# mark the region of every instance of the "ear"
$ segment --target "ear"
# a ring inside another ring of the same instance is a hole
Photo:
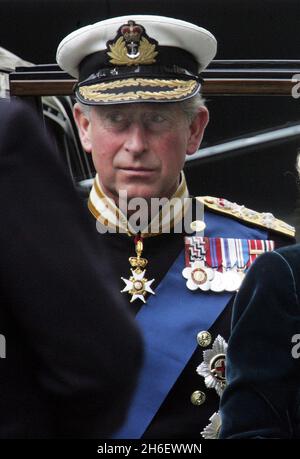
[[[208,109],[204,106],[202,106],[193,120],[190,125],[190,135],[188,141],[186,154],[191,155],[195,153],[198,149],[201,143],[205,129],[208,123],[209,119],[209,114]]]
[[[91,136],[91,129],[90,120],[88,116],[82,110],[82,109],[78,103],[76,103],[73,108],[73,113],[74,117],[78,130],[78,131],[82,146],[86,152],[91,153],[92,149]]]

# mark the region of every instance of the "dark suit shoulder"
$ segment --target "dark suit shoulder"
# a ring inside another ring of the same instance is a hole
[[[278,253],[285,261],[295,282],[295,288],[298,296],[300,292],[300,244],[296,244],[296,245],[284,247],[280,249],[278,249]]]
[[[295,314],[295,307],[298,303],[298,295],[296,286],[294,273],[286,259],[281,253],[293,253],[294,246],[290,246],[277,251],[264,253],[257,258],[251,267],[243,283],[235,302],[233,313],[232,327],[234,327],[244,313],[248,315],[250,311],[255,321],[258,317],[271,319],[277,314],[277,310],[284,310],[288,313]],[[300,271],[298,268],[297,281],[298,287],[300,284]],[[300,256],[299,247],[297,251]]]
[[[10,136],[15,137],[16,127],[20,128],[25,131],[29,126],[38,132],[38,128],[43,126],[41,119],[27,104],[17,100],[12,102],[8,100],[4,99],[0,99],[0,116],[1,120],[0,129],[0,135]],[[14,129],[7,129],[8,127],[12,127],[13,124]]]
[[[294,244],[296,245],[284,247],[277,250],[277,252],[283,256],[292,266],[293,267],[299,264],[300,256],[300,244]]]

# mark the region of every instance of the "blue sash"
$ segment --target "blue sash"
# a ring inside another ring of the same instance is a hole
[[[141,437],[196,348],[197,344],[196,339],[197,333],[201,330],[208,330],[225,307],[232,296],[231,293],[214,294],[201,292],[192,292],[188,290],[182,275],[182,270],[184,266],[184,250],[182,252],[156,290],[156,295],[149,298],[146,305],[137,314],[136,319],[143,332],[145,348],[145,359],[136,391],[130,407],[126,423],[114,436],[114,438],[132,439]]]
[[[113,437],[120,439],[135,439],[141,437],[194,352],[197,345],[196,336],[199,331],[209,329],[224,309],[232,297],[232,293],[225,292],[216,294],[209,292],[190,291],[186,286],[186,282],[182,275],[182,271],[185,265],[183,250],[156,289],[156,294],[149,297],[146,304],[139,311],[136,318],[144,336],[145,354],[144,362],[137,385],[137,388],[128,413],[127,419],[122,427]],[[221,216],[208,214],[204,220],[209,224],[205,234],[209,236],[216,235],[226,237],[239,237],[263,239],[267,237],[266,232],[252,228],[248,228],[238,222],[230,220]]]

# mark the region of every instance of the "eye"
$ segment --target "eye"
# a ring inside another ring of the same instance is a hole
[[[161,123],[165,121],[166,121],[166,117],[159,113],[154,113],[149,117],[149,121],[153,122],[154,123]]]
[[[125,113],[121,111],[111,111],[106,114],[105,121],[106,127],[109,129],[113,129],[118,131],[122,131],[126,129],[127,129],[130,124],[130,117]]]
[[[126,119],[124,115],[120,112],[113,112],[109,114],[108,113],[107,118],[108,120],[113,123],[121,123],[125,121]]]
[[[150,112],[146,114],[145,113],[144,120],[145,126],[150,130],[154,132],[158,132],[160,133],[164,131],[168,130],[172,128],[172,120],[170,116],[162,110]]]

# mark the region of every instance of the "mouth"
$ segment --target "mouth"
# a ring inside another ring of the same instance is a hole
[[[119,168],[119,170],[132,175],[150,175],[154,173],[156,171],[153,169],[142,167],[121,167],[123,168]]]

